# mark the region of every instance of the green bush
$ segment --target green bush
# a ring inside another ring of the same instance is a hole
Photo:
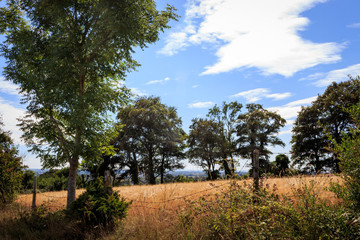
[[[184,234],[183,238],[188,239],[360,239],[359,233],[360,227],[358,223],[354,220],[356,216],[349,212],[344,207],[332,205],[318,198],[316,193],[313,189],[313,185],[309,185],[295,191],[295,196],[291,199],[284,197],[280,197],[263,189],[255,195],[251,190],[250,186],[240,186],[235,183],[233,183],[228,190],[213,197],[205,197],[193,202],[188,202],[186,210],[182,214],[180,218],[181,227]]]
[[[116,225],[117,221],[125,217],[130,203],[125,202],[124,198],[120,199],[119,193],[115,192],[109,195],[108,190],[104,186],[103,180],[101,178],[97,178],[97,179],[89,184],[88,185],[85,192],[82,194],[70,205],[70,209],[67,211],[67,215],[74,219],[80,220],[84,228],[91,228],[95,226],[99,226],[103,227],[107,229],[113,229]]]
[[[342,132],[343,135],[341,143],[337,143],[335,140],[334,141],[329,133],[328,136],[334,145],[334,146],[331,150],[335,153],[340,160],[339,165],[342,172],[341,176],[344,180],[344,184],[333,184],[331,189],[336,193],[338,197],[342,198],[347,206],[357,212],[360,212],[360,103],[348,110],[353,119],[355,126],[350,129],[348,134]]]
[[[69,172],[69,168],[58,169],[52,169],[40,175],[37,180],[37,186],[39,190],[44,191],[57,191],[66,190],[67,188]],[[88,182],[88,177],[84,175],[79,175],[78,173],[76,181],[77,185],[77,188],[85,188]]]
[[[10,136],[10,133],[1,129],[3,125],[2,120],[0,115],[0,206],[11,202],[15,199],[16,195],[21,187],[22,171],[23,165],[22,167],[21,157],[18,156],[18,151],[15,146]]]

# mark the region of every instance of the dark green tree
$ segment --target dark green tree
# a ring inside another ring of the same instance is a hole
[[[229,103],[223,102],[221,108],[216,105],[210,109],[207,115],[210,119],[215,121],[221,126],[222,148],[221,146],[222,160],[222,165],[224,169],[226,176],[233,176],[235,171],[235,158],[238,154],[237,149],[237,141],[236,130],[237,120],[239,116],[242,106],[243,105],[235,101]]]
[[[347,110],[347,113],[349,113],[354,123],[347,133],[343,132],[342,135],[341,141],[339,142],[335,140],[330,132],[326,132],[329,139],[333,144],[333,146],[330,150],[334,152],[337,156],[339,160],[339,166],[342,173],[341,177],[344,179],[344,183],[336,183],[332,185],[332,189],[339,197],[343,199],[346,206],[356,211],[357,216],[360,210],[360,176],[359,172],[360,168],[360,102]]]
[[[16,194],[21,188],[21,184],[23,176],[22,167],[21,157],[18,156],[18,151],[14,145],[13,141],[10,136],[10,132],[3,130],[3,123],[0,115],[0,205],[12,202],[16,196]]]
[[[215,169],[216,165],[221,163],[222,157],[222,153],[223,139],[221,134],[222,128],[221,124],[216,121],[212,120],[203,119],[199,118],[199,119],[196,118],[192,120],[192,124],[190,127],[190,131],[188,139],[188,155],[190,163],[195,164],[203,168],[208,175],[208,180],[214,180],[218,177],[219,171]]]
[[[294,125],[292,132],[293,132],[291,143],[292,143],[292,154],[293,164],[296,165],[302,166],[306,172],[313,172],[311,171],[320,172],[328,163],[328,158],[331,157],[329,151],[325,148],[329,142],[323,132],[323,127],[319,122],[320,110],[314,106],[309,106],[307,107],[303,107],[299,113]]]
[[[269,156],[272,152],[266,148],[270,145],[273,146],[278,145],[283,146],[285,145],[280,139],[277,135],[279,132],[280,128],[284,126],[286,122],[279,114],[263,109],[262,105],[256,104],[247,104],[246,107],[249,112],[239,115],[238,119],[237,132],[239,148],[239,151],[242,157],[249,159],[253,159],[253,151],[258,148],[260,156],[259,160],[260,168],[260,172],[269,171]]]
[[[360,77],[353,78],[349,75],[349,80],[338,83],[333,82],[331,85],[329,85],[323,94],[318,96],[311,106],[303,109],[299,114],[293,130],[292,147],[292,157],[295,163],[301,166],[313,166],[316,172],[323,170],[331,170],[335,172],[340,172],[339,161],[336,153],[330,153],[326,148],[332,144],[325,135],[324,131],[328,132],[332,137],[335,142],[340,143],[343,135],[348,133],[350,128],[354,127],[354,122],[350,115],[346,109],[360,102]]]
[[[128,166],[133,176],[133,181],[136,180],[139,171],[139,167],[145,170],[147,179],[150,184],[155,184],[156,177],[160,176],[162,182],[164,182],[164,177],[165,171],[183,168],[181,161],[185,158],[184,149],[185,132],[181,128],[182,123],[181,119],[177,116],[176,108],[167,106],[161,103],[160,98],[156,97],[140,97],[134,103],[120,110],[118,114],[119,123],[124,126],[119,136],[115,141],[114,146],[119,149],[118,154],[114,156],[123,161],[119,164],[124,164]]]
[[[278,175],[280,174],[282,176],[286,174],[286,172],[289,168],[290,161],[287,155],[283,154],[280,154],[276,156],[275,159],[276,172],[274,172]]]
[[[139,65],[132,57],[135,47],[143,49],[149,44],[158,40],[160,32],[167,28],[168,20],[177,18],[170,6],[163,11],[157,11],[154,0],[128,0],[116,1],[104,0],[94,1],[86,0],[62,1],[40,0],[9,0],[6,7],[0,9],[0,32],[6,35],[6,40],[1,46],[2,55],[8,60],[3,74],[7,79],[20,86],[21,92],[24,96],[23,102],[28,103],[27,110],[28,114],[21,123],[25,141],[31,146],[31,151],[41,157],[44,168],[69,164],[70,168],[68,190],[67,209],[75,198],[76,175],[80,160],[89,161],[99,158],[115,133],[108,112],[114,112],[127,101],[128,94],[121,82],[128,72]]]

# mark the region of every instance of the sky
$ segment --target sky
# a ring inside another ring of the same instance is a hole
[[[128,74],[124,84],[139,96],[159,96],[164,104],[176,107],[183,122],[184,131],[188,131],[192,119],[198,117],[206,117],[208,109],[223,102],[237,101],[243,104],[252,103],[262,104],[264,108],[276,112],[287,120],[287,124],[278,135],[285,143],[286,147],[274,147],[270,148],[275,154],[282,153],[289,155],[292,126],[301,107],[308,105],[334,81],[339,82],[348,80],[348,75],[356,76],[360,74],[360,0],[354,0],[156,0],[158,10],[163,9],[167,3],[175,7],[180,18],[176,21],[170,22],[171,29],[166,29],[160,36],[160,40],[144,49],[137,49],[133,57],[142,65],[137,70]],[[17,87],[6,81],[0,74],[0,112],[3,116],[4,128],[11,131],[16,143],[19,147],[27,165],[31,168],[41,168],[40,160],[26,151],[26,147],[20,138],[22,134],[16,125],[16,119],[25,113],[25,106],[20,104],[20,97],[17,92]],[[0,58],[0,68],[5,67],[5,59]],[[190,170],[196,167],[186,163],[186,168]],[[243,168],[244,159],[238,167]]]

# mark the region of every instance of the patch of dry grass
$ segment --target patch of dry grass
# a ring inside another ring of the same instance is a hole
[[[178,213],[182,211],[185,206],[185,202],[189,200],[195,200],[203,196],[209,197],[228,188],[231,180],[218,180],[220,181],[204,182],[178,183],[157,185],[146,185],[117,187],[113,189],[119,192],[122,197],[129,201],[133,201],[127,218],[123,220],[121,228],[114,234],[106,238],[109,239],[176,239]],[[331,175],[319,175],[315,176],[304,176],[262,179],[262,183],[269,191],[273,191],[280,195],[284,194],[290,197],[294,195],[295,190],[314,182],[315,190],[320,197],[334,204],[338,201],[333,193],[325,190],[326,187],[329,187],[331,182],[342,182],[339,177]],[[65,207],[66,201],[66,190],[59,192],[38,193],[37,197],[37,205],[44,204],[53,209],[60,209]],[[32,198],[31,194],[21,195],[17,201],[21,206],[31,206]],[[238,183],[245,186],[251,186],[252,180],[238,180]],[[81,194],[85,190],[77,190],[77,196]]]

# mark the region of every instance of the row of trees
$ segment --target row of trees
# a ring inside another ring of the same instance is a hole
[[[158,176],[163,184],[165,171],[178,169],[183,167],[182,160],[186,158],[193,164],[200,166],[208,173],[208,179],[216,179],[221,169],[228,176],[233,176],[235,172],[236,158],[252,159],[253,150],[258,149],[260,153],[260,164],[261,172],[267,172],[280,173],[288,167],[289,161],[286,156],[280,156],[274,164],[270,164],[269,160],[271,153],[267,146],[284,145],[277,134],[286,121],[278,114],[267,110],[258,104],[246,104],[246,111],[242,113],[243,105],[237,102],[224,103],[220,106],[216,105],[208,111],[206,118],[193,118],[188,136],[181,128],[182,123],[174,107],[169,107],[161,103],[158,97],[140,97],[132,104],[119,110],[118,121],[123,127],[113,142],[113,147],[117,150],[115,156],[105,156],[102,165],[103,171],[111,165],[113,169],[129,169],[124,173],[131,175],[133,183],[137,184],[139,180],[139,173],[144,172],[149,183],[153,184]],[[297,167],[307,172],[316,172],[325,171],[340,172],[338,156],[330,150],[334,141],[340,143],[343,136],[349,133],[349,129],[353,128],[355,123],[346,109],[360,102],[360,79],[351,77],[348,81],[333,83],[310,106],[302,108],[294,124],[292,140],[292,165]],[[332,138],[332,143],[329,139],[329,134]]]
[[[208,179],[216,179],[219,174],[219,170],[223,169],[227,176],[233,176],[235,172],[235,159],[241,157],[251,159],[253,150],[259,148],[261,157],[261,164],[263,171],[270,171],[269,155],[271,153],[266,147],[270,145],[285,145],[276,135],[285,122],[279,115],[262,108],[259,104],[248,104],[246,113],[241,112],[243,106],[239,102],[224,103],[221,107],[216,105],[210,109],[207,118],[193,118],[188,136],[182,128],[182,121],[178,116],[175,108],[164,105],[158,97],[140,97],[131,104],[119,110],[117,117],[119,126],[122,126],[117,137],[112,142],[112,146],[117,153],[113,155],[104,155],[100,161],[94,164],[87,163],[87,169],[100,176],[107,169],[114,171],[121,169],[127,169],[122,175],[130,174],[134,184],[139,183],[139,174],[144,173],[148,183],[154,184],[157,177],[161,177],[159,181],[164,182],[164,175],[166,171],[183,168],[182,160],[188,158],[190,162],[202,167],[208,173]]]
[[[24,133],[23,138],[30,147],[32,152],[40,157],[45,168],[57,167],[69,164],[69,174],[67,208],[75,198],[76,174],[81,160],[87,165],[93,165],[99,161],[100,156],[115,152],[110,143],[118,132],[114,127],[108,112],[115,112],[129,101],[129,92],[122,83],[129,71],[135,69],[139,64],[131,57],[135,47],[143,48],[158,40],[160,32],[169,27],[168,22],[177,18],[173,7],[168,6],[162,11],[157,10],[155,2],[151,0],[132,0],[114,1],[106,0],[92,1],[88,0],[76,1],[22,0],[14,1],[8,0],[6,7],[0,8],[0,33],[5,35],[5,40],[1,46],[1,55],[6,58],[7,64],[3,72],[6,79],[18,85],[23,96],[23,102],[27,104],[27,116],[22,119],[21,127]],[[260,105],[247,105],[248,112],[237,117],[233,126],[236,130],[236,134],[227,129],[223,119],[224,115],[223,110],[209,114],[208,119],[198,119],[193,121],[193,130],[215,124],[209,129],[221,135],[214,146],[200,147],[202,143],[198,141],[192,141],[194,147],[189,146],[191,154],[191,161],[205,161],[207,166],[211,168],[209,178],[214,170],[212,161],[222,161],[227,173],[231,173],[232,164],[227,162],[237,154],[248,157],[252,148],[259,148],[262,155],[263,163],[267,162],[269,153],[266,149],[267,144],[283,144],[274,135],[284,123],[283,118],[265,110]],[[147,153],[136,156],[140,165],[146,167],[149,182],[153,182],[155,175],[163,172],[169,159],[178,158],[171,155],[179,145],[173,136],[162,136],[156,146],[147,143],[144,137],[135,134],[137,141]],[[341,136],[341,131],[347,128],[346,126],[329,125],[335,137]],[[330,108],[324,113],[324,120],[331,113],[330,121],[336,115],[336,109],[332,109],[330,100]],[[215,151],[215,156],[200,156],[202,150],[211,149]],[[144,129],[140,132],[154,140],[151,131]],[[120,157],[132,151],[124,151],[116,154]],[[165,143],[165,138],[173,142],[168,147]],[[315,151],[322,155],[323,148]],[[335,166],[339,166],[335,157]],[[163,159],[162,163],[158,163],[158,159]],[[199,138],[206,140],[207,136]]]

